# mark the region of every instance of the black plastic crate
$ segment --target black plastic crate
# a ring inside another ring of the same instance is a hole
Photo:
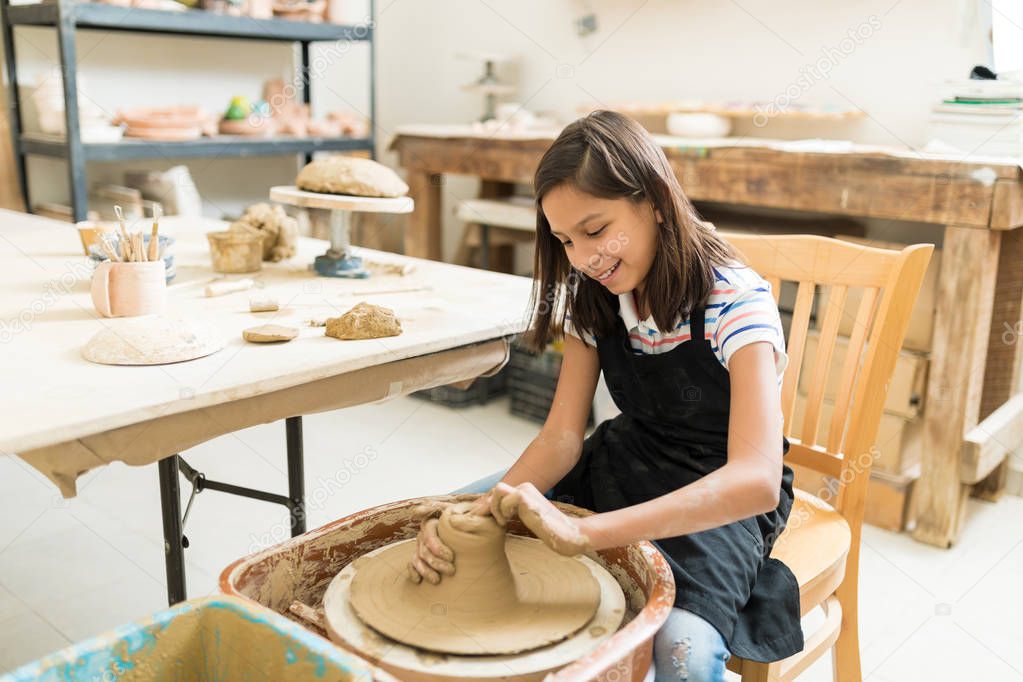
[[[543,354],[535,355],[519,346],[512,346],[508,367],[508,389],[510,400],[510,413],[540,423],[546,420],[555,395],[563,356],[559,351],[548,348]]]
[[[496,397],[506,393],[509,370],[506,366],[493,376],[487,377],[478,377],[467,390],[463,390],[453,386],[441,386],[412,393],[411,396],[453,408],[459,408],[486,404]]]

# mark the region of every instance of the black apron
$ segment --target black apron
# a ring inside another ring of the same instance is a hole
[[[611,396],[623,414],[601,423],[585,442],[579,463],[553,489],[553,497],[601,513],[645,502],[692,483],[726,463],[730,397],[729,374],[716,357],[704,333],[705,308],[701,306],[691,314],[692,338],[661,354],[638,354],[631,347],[624,322],[618,317],[614,334],[597,340],[598,356]],[[769,556],[774,540],[783,530],[792,505],[792,469],[783,465],[780,501],[776,510],[703,532],[663,539],[654,543],[670,564],[676,585],[675,606],[693,612],[711,623],[722,634],[731,652],[748,660],[767,662],[783,659],[803,649],[797,580],[785,564]],[[787,454],[790,443],[783,438],[783,449]]]

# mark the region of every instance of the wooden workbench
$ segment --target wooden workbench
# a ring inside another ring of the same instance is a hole
[[[1000,490],[1007,468],[1006,453],[1023,440],[1023,397],[1011,400],[1019,383],[1021,305],[1023,301],[1023,205],[1023,171],[1010,159],[926,155],[907,150],[825,141],[792,142],[738,139],[696,141],[656,136],[685,190],[692,200],[929,224],[943,236],[943,253],[928,386],[921,476],[915,487],[916,539],[947,547],[957,538],[967,495],[993,496]],[[556,136],[556,132],[495,136],[473,133],[469,127],[416,125],[399,128],[391,146],[398,154],[417,206],[406,236],[406,254],[438,259],[441,253],[441,203],[445,173],[480,176],[482,197],[509,194],[514,183],[530,183],[541,156]]]

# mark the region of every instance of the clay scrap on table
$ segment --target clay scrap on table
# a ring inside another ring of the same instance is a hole
[[[290,341],[298,336],[298,330],[297,328],[273,324],[267,324],[249,328],[243,331],[243,338],[247,341],[254,343],[269,343]]]
[[[454,552],[456,571],[436,584],[409,581],[405,570],[416,542],[395,543],[381,553],[365,557],[351,582],[350,604],[360,619],[375,630],[400,642],[430,651],[467,655],[511,654],[534,649],[566,639],[586,625],[596,613],[600,600],[600,587],[588,567],[576,559],[556,554],[539,540],[508,536],[491,516],[472,513],[472,503],[459,503],[445,509],[438,523],[438,536]]]
[[[263,261],[277,262],[294,256],[296,252],[299,230],[297,221],[286,214],[281,206],[264,203],[258,203],[248,207],[240,218],[229,226],[229,231],[262,235]]]
[[[407,194],[410,188],[391,168],[370,159],[338,155],[315,160],[304,167],[299,173],[296,179],[296,185],[299,189],[312,192],[370,197],[399,197]]]
[[[340,317],[328,318],[326,322],[326,336],[347,340],[370,339],[397,336],[403,332],[400,322],[391,309],[363,302],[358,304]]]

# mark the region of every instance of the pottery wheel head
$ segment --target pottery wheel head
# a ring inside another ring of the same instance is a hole
[[[601,589],[589,569],[577,559],[556,554],[539,540],[508,536],[492,517],[468,514],[471,503],[449,507],[441,516],[438,532],[442,540],[455,552],[455,575],[443,577],[440,584],[414,583],[408,578],[408,564],[416,547],[415,540],[398,542],[361,559],[351,585],[350,606],[365,624],[394,640],[426,650],[456,654],[513,654],[538,648],[566,639],[587,624],[597,611]]]

